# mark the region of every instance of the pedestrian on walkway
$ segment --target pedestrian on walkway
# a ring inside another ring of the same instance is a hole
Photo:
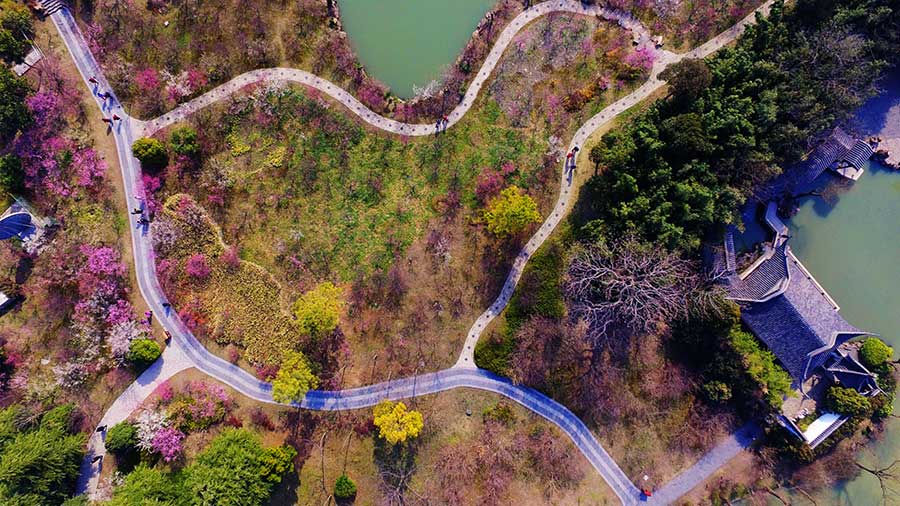
[[[153,314],[152,310],[149,310],[144,313],[146,319],[146,323],[147,325],[151,325],[152,324],[152,320]]]
[[[150,224],[150,220],[145,216],[142,215],[138,220],[138,223],[143,226],[146,226]]]
[[[441,129],[441,123],[442,123],[440,119],[438,119],[435,124],[435,134],[436,136],[440,133]]]
[[[442,125],[443,131],[446,131],[449,121],[447,116],[442,116]]]
[[[165,339],[165,343],[168,344],[169,344],[172,338],[172,337],[171,333],[167,330],[164,330]]]
[[[120,117],[115,114],[114,113],[112,117],[113,121],[120,121],[121,119]]]
[[[105,123],[111,126],[112,125],[112,121],[110,118],[104,117],[103,116],[102,121]]]
[[[97,79],[93,76],[91,76],[88,80],[90,84],[97,85],[98,83]]]
[[[139,207],[133,209],[130,214],[135,215],[139,215],[143,213],[143,210]]]

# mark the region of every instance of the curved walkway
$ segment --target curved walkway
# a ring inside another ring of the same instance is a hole
[[[463,387],[482,389],[503,395],[521,404],[555,424],[566,433],[612,488],[623,504],[633,504],[641,500],[640,493],[605,451],[587,427],[565,407],[529,388],[513,385],[507,380],[474,368],[473,348],[487,323],[505,307],[528,259],[549,235],[564,215],[571,201],[572,175],[563,170],[560,194],[555,208],[517,258],[499,297],[473,325],[456,366],[444,371],[339,392],[311,391],[300,405],[304,408],[326,410],[355,409],[373,405],[385,398],[398,399]],[[174,337],[161,359],[145,372],[110,406],[99,425],[112,425],[127,418],[159,384],[181,370],[193,366],[248,396],[263,402],[271,402],[271,385],[256,379],[245,371],[209,353],[194,337],[173,311],[170,315],[163,307],[164,296],[156,277],[149,230],[136,224],[136,216],[129,222],[136,228],[131,235],[138,286],[142,296],[162,324]],[[238,81],[246,76],[283,79],[291,69],[257,71],[245,74],[155,120],[145,123],[131,118],[114,97],[107,105],[96,96],[99,91],[112,91],[69,11],[64,8],[51,16],[85,82],[93,75],[100,87],[91,87],[97,104],[106,115],[117,114],[124,119],[113,127],[127,202],[135,202],[140,196],[135,193],[140,186],[140,167],[131,150],[131,145],[136,138],[178,121],[195,111],[227,96],[253,80]],[[471,107],[477,94],[515,33],[536,17],[554,11],[602,15],[634,30],[643,30],[633,18],[603,9],[582,7],[579,2],[554,0],[537,5],[519,15],[504,31],[460,104],[449,118],[452,125]],[[568,149],[580,146],[596,129],[648,96],[664,84],[656,77],[665,66],[684,57],[703,57],[735,39],[753,19],[752,14],[735,26],[686,55],[661,52],[648,81],[634,92],[606,108],[586,122],[576,133]],[[293,74],[308,79],[315,88],[320,86],[370,124],[401,135],[427,135],[434,132],[432,125],[406,125],[377,115],[367,109],[347,92],[308,73]],[[663,489],[673,498],[699,483],[743,446],[742,440],[733,437]],[[97,488],[101,465],[91,463],[92,457],[104,455],[103,434],[95,432],[91,438],[78,483],[78,491],[93,494]],[[765,13],[771,4],[770,0],[757,10]],[[648,502],[660,504],[663,493]],[[645,32],[641,32],[642,41],[650,40]]]
[[[435,131],[435,124],[408,124],[384,117],[370,110],[349,92],[331,82],[306,71],[292,68],[271,68],[250,71],[240,75],[206,93],[180,105],[171,111],[159,117],[142,123],[142,135],[148,136],[166,127],[183,120],[195,112],[229,96],[252,84],[275,81],[291,81],[314,88],[339,102],[364,121],[379,129],[399,135],[414,136],[433,135]],[[522,12],[504,28],[485,60],[479,72],[472,77],[462,101],[447,115],[449,127],[458,122],[471,108],[483,86],[517,33],[535,19],[550,13],[563,12],[600,17],[617,23],[624,28],[633,32],[640,44],[651,44],[650,34],[637,19],[628,13],[595,5],[587,6],[576,0],[554,0],[538,4]]]

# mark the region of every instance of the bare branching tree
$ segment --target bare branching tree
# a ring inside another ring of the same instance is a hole
[[[900,491],[897,487],[900,476],[900,466],[898,466],[899,460],[894,460],[890,465],[878,468],[866,466],[857,462],[854,464],[861,470],[874,476],[878,481],[881,489],[883,504],[892,504],[900,495]]]
[[[652,332],[658,325],[688,316],[690,311],[714,305],[715,293],[693,263],[663,248],[643,244],[631,236],[607,246],[592,244],[576,254],[569,267],[566,284],[566,294],[576,315],[586,320],[590,326],[589,334],[595,344],[606,340],[613,330],[625,330],[631,332]]]

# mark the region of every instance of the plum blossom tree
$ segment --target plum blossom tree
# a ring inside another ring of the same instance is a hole
[[[111,354],[117,365],[123,365],[127,362],[127,358],[133,341],[144,336],[144,331],[136,323],[133,319],[128,319],[112,326],[107,336],[106,341],[110,349]]]

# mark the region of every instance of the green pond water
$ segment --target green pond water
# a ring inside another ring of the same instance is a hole
[[[395,95],[405,98],[413,97],[416,87],[421,88],[440,78],[445,68],[453,63],[475,29],[479,21],[496,0],[338,0],[343,25],[354,48],[369,74],[389,86]]]
[[[822,199],[808,198],[802,201],[799,212],[788,223],[792,233],[791,245],[796,254],[841,307],[841,314],[853,325],[878,334],[895,349],[895,359],[900,352],[900,209],[900,171],[893,171],[873,162],[859,180],[833,203],[826,204]],[[900,137],[900,71],[884,80],[881,85],[886,91],[866,104],[857,115],[855,127],[861,132],[891,137]],[[874,506],[882,503],[880,486],[874,477],[864,474],[859,478],[820,493],[819,504],[851,506]],[[900,458],[900,420],[892,420],[880,439],[868,445],[859,455],[860,461],[870,465],[885,466]],[[900,498],[895,497],[887,504],[897,504]],[[798,497],[796,504],[809,504]],[[895,403],[895,413],[900,412],[900,404]],[[900,482],[893,485],[900,490]]]

